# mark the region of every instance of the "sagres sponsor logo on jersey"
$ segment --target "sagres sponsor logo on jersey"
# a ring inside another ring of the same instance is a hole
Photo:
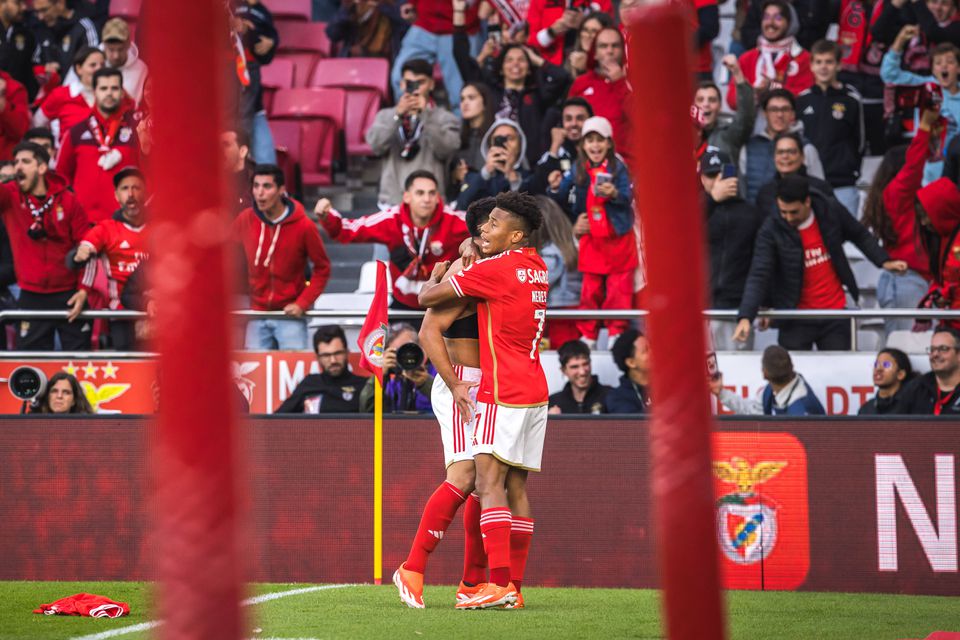
[[[368,361],[377,367],[383,367],[383,358],[385,346],[386,325],[381,324],[378,328],[374,329],[365,339],[363,345],[364,353]]]
[[[794,436],[784,433],[750,433],[720,432],[715,435],[714,458],[715,493],[719,497],[716,504],[716,531],[723,558],[724,580],[728,588],[794,589],[802,584],[809,569],[809,531],[806,454],[802,445]]]

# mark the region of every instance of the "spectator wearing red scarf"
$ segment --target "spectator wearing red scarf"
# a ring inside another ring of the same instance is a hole
[[[122,84],[122,74],[119,69],[103,68],[94,73],[93,84],[95,99],[95,108],[87,118],[70,129],[65,135],[57,162],[57,171],[72,184],[80,202],[93,223],[110,218],[116,209],[113,176],[123,168],[140,165],[139,145],[131,114],[121,108],[125,97]]]
[[[757,38],[757,47],[744,53],[739,60],[741,68],[747,81],[756,89],[768,89],[785,88],[795,96],[813,85],[814,80],[810,66],[810,55],[796,40],[791,34],[791,18],[794,14],[785,0],[767,0],[763,5],[761,24],[761,35]],[[736,108],[736,85],[731,83],[728,90],[727,101],[731,108]]]

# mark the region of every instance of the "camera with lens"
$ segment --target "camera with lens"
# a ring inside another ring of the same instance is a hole
[[[405,92],[408,94],[414,94],[418,92],[421,82],[420,80],[408,80],[405,84]]]
[[[26,408],[26,404],[35,401],[38,396],[42,393],[47,383],[47,379],[44,373],[40,370],[36,368],[28,366],[20,366],[13,370],[8,380],[8,385],[11,393],[18,399],[25,403],[24,408]]]
[[[413,342],[402,345],[397,348],[396,353],[397,367],[402,371],[411,371],[417,369],[423,365],[425,358],[425,353],[419,345]]]

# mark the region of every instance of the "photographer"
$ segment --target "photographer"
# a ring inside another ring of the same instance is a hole
[[[484,197],[492,197],[499,193],[509,191],[528,191],[533,174],[527,167],[525,154],[527,141],[522,129],[513,120],[501,119],[494,122],[482,140],[480,149],[485,159],[485,165],[478,171],[468,172],[464,180],[464,185],[457,199],[457,209],[464,210],[472,202]]]
[[[382,109],[376,116],[366,135],[366,140],[375,154],[382,156],[383,163],[378,198],[383,208],[402,201],[402,188],[408,176],[417,170],[426,170],[438,178],[438,193],[444,194],[448,163],[460,146],[460,121],[452,112],[437,105],[431,96],[434,86],[432,65],[423,60],[413,59],[403,63],[401,86],[402,91],[395,106]]]
[[[431,394],[435,372],[432,366],[425,362],[425,355],[418,343],[418,332],[412,325],[405,323],[397,323],[390,327],[384,352],[383,369],[385,373],[383,386],[384,402],[384,413],[432,413]],[[360,413],[372,413],[374,409],[375,380],[371,377],[360,394]]]

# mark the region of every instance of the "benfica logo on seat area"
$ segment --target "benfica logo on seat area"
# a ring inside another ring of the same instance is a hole
[[[724,583],[727,588],[768,589],[793,589],[804,583],[809,567],[809,535],[806,454],[802,444],[789,433],[750,433],[720,432],[715,435],[715,458],[713,464],[716,495],[716,532],[723,559]]]

